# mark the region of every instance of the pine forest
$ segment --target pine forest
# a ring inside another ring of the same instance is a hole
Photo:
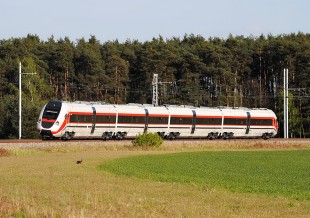
[[[42,40],[36,35],[30,34],[23,38],[16,38],[4,39],[0,41],[0,115],[0,139],[11,139],[18,138],[19,61],[22,63],[22,126],[24,138],[39,138],[36,128],[36,124],[41,108],[50,100],[56,99],[67,101],[98,101],[113,104],[137,103],[146,104],[152,103],[152,80],[154,74],[158,74],[159,82],[159,105],[184,105],[216,107],[220,106],[258,108],[268,108],[274,111],[278,117],[279,127],[278,137],[283,137],[283,70],[288,68],[289,92],[289,137],[310,137],[310,34],[300,33],[292,33],[275,36],[271,35],[258,37],[230,36],[225,39],[216,37],[207,39],[198,35],[188,35],[165,39],[161,36],[155,37],[150,41],[140,42],[136,40],[128,40],[124,42],[114,41],[101,42],[94,36],[73,41],[67,37],[56,39],[52,36],[46,40]]]

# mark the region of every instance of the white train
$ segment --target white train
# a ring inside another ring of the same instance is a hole
[[[180,138],[207,138],[211,139],[220,138],[226,139],[233,138],[255,138],[260,137],[267,139],[276,135],[278,130],[277,118],[274,112],[268,109],[260,109],[236,108],[220,107],[216,108],[206,107],[176,106],[160,106],[133,104],[119,105],[107,104],[95,102],[69,102],[56,100],[52,100],[45,105],[42,109],[37,124],[37,128],[43,139],[61,138],[66,140],[75,138],[86,139],[96,138],[101,139],[113,139],[134,138],[140,133],[147,132],[157,132],[161,137],[169,139]]]

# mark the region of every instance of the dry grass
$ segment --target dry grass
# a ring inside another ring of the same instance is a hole
[[[0,157],[7,156],[9,156],[10,155],[8,151],[6,149],[2,148],[0,148]]]
[[[252,141],[247,140],[243,142],[232,140],[230,141],[198,141],[192,142],[186,141],[174,142],[166,141],[162,147],[158,149],[133,148],[129,142],[73,142],[67,143],[59,142],[55,144],[49,143],[24,145],[10,145],[0,144],[0,149],[4,149],[14,155],[0,157],[0,217],[16,216],[37,217],[100,217],[104,216],[117,217],[121,216],[130,217],[144,216],[151,217],[165,216],[188,217],[293,217],[307,217],[310,213],[310,202],[297,200],[281,197],[271,197],[260,195],[234,193],[216,189],[204,189],[191,185],[174,184],[140,180],[136,178],[130,178],[102,172],[97,169],[98,165],[111,159],[134,155],[203,150],[286,149],[310,149],[310,143],[301,142],[267,141],[258,140]],[[75,163],[82,158],[83,164]]]
[[[203,150],[207,149],[210,150],[238,150],[242,149],[247,150],[256,149],[254,150],[260,149],[264,150],[285,149],[310,149],[310,140],[300,139],[291,139],[289,140],[277,139],[276,138],[271,140],[253,139],[248,139],[240,140],[236,139],[228,140],[203,141],[198,140],[194,141],[165,141],[163,148],[173,149],[174,148],[178,150],[181,149],[197,149],[201,148]]]
[[[8,201],[7,198],[0,196],[0,212],[1,212],[0,216],[9,215],[13,215],[14,213],[14,211],[18,211],[21,209],[17,207],[19,206],[13,204],[13,203]]]

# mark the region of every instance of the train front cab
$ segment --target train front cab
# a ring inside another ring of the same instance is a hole
[[[37,124],[37,128],[41,135],[43,140],[44,139],[53,138],[52,129],[53,126],[58,124],[59,126],[59,121],[58,123],[57,119],[60,113],[62,105],[62,102],[60,101],[54,100],[49,102],[48,102],[41,112],[40,117]]]

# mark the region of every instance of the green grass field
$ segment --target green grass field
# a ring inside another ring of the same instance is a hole
[[[224,188],[235,192],[260,193],[275,195],[281,195],[298,199],[310,200],[310,150],[294,150],[292,151],[232,151],[210,152],[209,151],[188,153],[182,153],[162,155],[154,155],[140,156],[117,159],[106,163],[100,166],[100,169],[107,170],[114,173],[119,174],[164,182],[175,182],[195,184],[200,186],[212,188]]]
[[[159,148],[147,148],[133,147],[130,141],[107,141],[103,142],[83,141],[30,143],[0,144],[0,218],[5,217],[222,217],[309,217],[310,211],[309,188],[309,162],[310,141],[252,140],[231,140],[227,141],[167,141]],[[125,176],[101,169],[101,165],[110,166],[120,173],[125,170]],[[268,183],[266,189],[260,185],[261,181]],[[76,164],[76,160],[83,160],[82,164]],[[275,181],[275,185],[270,184],[268,179]],[[283,183],[277,183],[276,177],[279,181],[288,180]],[[272,174],[270,178],[261,175]],[[254,174],[261,178],[255,178]],[[291,187],[296,185],[295,190]],[[241,177],[247,174],[246,178]]]

